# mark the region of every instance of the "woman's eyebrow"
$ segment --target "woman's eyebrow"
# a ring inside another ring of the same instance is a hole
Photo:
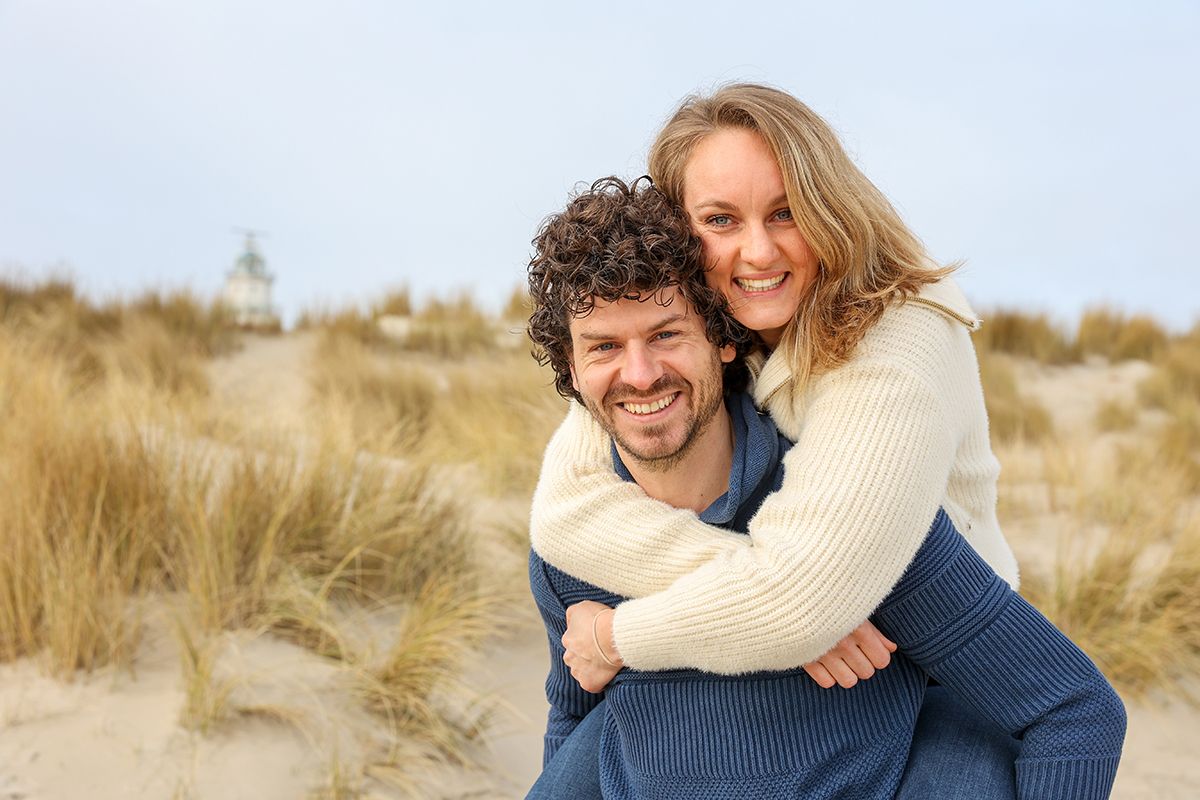
[[[735,204],[728,201],[716,198],[702,200],[692,205],[692,210],[709,209],[727,211],[737,210]],[[772,199],[767,205],[774,207],[777,206],[788,205],[789,201],[785,192]]]
[[[727,201],[716,199],[709,199],[692,205],[693,209],[706,209],[729,210],[734,210],[735,206]]]

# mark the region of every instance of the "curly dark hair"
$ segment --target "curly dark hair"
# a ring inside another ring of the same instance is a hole
[[[731,317],[723,294],[707,287],[701,245],[683,213],[644,176],[627,185],[617,177],[604,177],[573,198],[564,211],[548,218],[533,241],[535,252],[528,269],[528,286],[533,309],[527,332],[535,345],[534,358],[555,370],[555,387],[564,398],[583,401],[572,385],[571,372],[572,341],[569,326],[571,319],[590,314],[596,301],[614,302],[621,298],[649,300],[662,290],[676,286],[692,310],[706,321],[706,337],[716,346],[734,345],[738,357],[725,366],[724,387],[726,392],[740,391],[748,384],[748,372],[743,359],[751,344],[751,334]]]

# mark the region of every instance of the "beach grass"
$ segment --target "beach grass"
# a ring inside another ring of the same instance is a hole
[[[1032,359],[1041,363],[1058,364],[1070,363],[1079,360],[1079,350],[1069,333],[1061,326],[1044,313],[1031,313],[1002,308],[983,313],[983,325],[972,335],[976,347],[979,351],[1000,353]]]
[[[377,726],[369,753],[322,753],[326,769],[313,797],[366,797],[375,783],[419,795],[414,763],[469,764],[489,716],[489,703],[462,682],[463,667],[528,604],[522,564],[528,545],[523,515],[481,515],[481,501],[524,511],[536,481],[543,449],[566,407],[516,336],[526,300],[519,289],[495,318],[466,296],[418,304],[401,288],[360,309],[309,313],[303,324],[315,331],[302,428],[268,434],[238,420],[214,438],[212,419],[225,417],[208,383],[213,370],[246,340],[225,313],[185,293],[149,293],[129,301],[91,302],[65,280],[0,283],[0,469],[6,492],[0,511],[0,662],[35,657],[47,672],[67,680],[105,666],[134,671],[143,641],[145,609],[159,604],[174,609],[183,694],[178,723],[199,736],[212,736],[247,713],[297,726],[287,707],[239,705],[236,680],[221,670],[225,638],[238,632],[290,642],[336,670],[355,708]],[[1200,329],[1163,339],[1153,322],[1096,311],[1073,338],[1042,317],[1002,316],[996,331],[977,341],[994,445],[1007,470],[1011,453],[1032,452],[1048,507],[1001,498],[1007,527],[1040,514],[1062,521],[1053,557],[1025,566],[1025,594],[1084,647],[1123,692],[1181,691],[1200,670],[1200,610],[1194,588],[1200,581]],[[1153,369],[1132,402],[1102,402],[1093,421],[1098,430],[1122,432],[1108,458],[1094,457],[1093,442],[1068,441],[1048,409],[1023,390],[1016,365],[1026,358],[1050,364],[1075,363],[1080,356],[1149,359]],[[409,320],[399,338],[379,325],[384,316]]]
[[[1081,318],[1076,335],[1077,348],[1083,355],[1098,355],[1115,362],[1129,359],[1154,360],[1165,351],[1169,340],[1168,334],[1156,320],[1145,315],[1129,316],[1108,307],[1100,307],[1087,310]]]
[[[1058,518],[1056,553],[1049,564],[1030,565],[1023,578],[1022,593],[1084,649],[1125,696],[1139,697],[1154,691],[1189,693],[1200,670],[1200,600],[1193,588],[1200,577],[1200,524],[1195,487],[1147,443],[1117,449],[1114,458],[1098,465],[1085,446],[1077,442],[1046,446],[1046,477],[1053,487],[1051,512]]]
[[[1049,413],[1040,403],[1021,392],[1010,356],[982,350],[979,354],[980,373],[988,416],[990,434],[994,443],[1004,443],[1018,440],[1036,443],[1045,440],[1054,434],[1054,423]]]
[[[0,551],[0,662],[32,657],[63,680],[104,667],[136,670],[146,608],[173,608],[183,691],[179,724],[206,737],[251,713],[266,719],[301,717],[283,704],[264,716],[235,698],[239,684],[221,669],[224,637],[237,630],[290,642],[337,667],[352,699],[379,729],[367,758],[331,759],[325,794],[354,797],[370,780],[412,790],[412,763],[470,763],[487,708],[461,681],[463,662],[490,637],[507,630],[520,600],[515,569],[497,570],[496,545],[516,563],[523,551],[499,525],[478,525],[468,501],[475,493],[529,493],[543,446],[562,409],[530,358],[495,343],[499,325],[464,297],[416,310],[425,327],[404,343],[387,340],[374,316],[412,311],[406,290],[390,293],[366,312],[313,315],[306,324],[320,329],[311,375],[312,401],[304,428],[282,435],[246,428],[231,415],[218,439],[206,435],[225,411],[216,407],[207,382],[213,362],[241,346],[241,332],[218,307],[208,307],[186,293],[144,294],[131,301],[93,304],[65,280],[35,284],[0,282],[0,473],[7,491],[0,513],[6,544]]]

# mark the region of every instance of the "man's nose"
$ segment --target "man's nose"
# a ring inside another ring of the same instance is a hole
[[[662,376],[663,370],[656,355],[644,346],[629,346],[626,351],[625,358],[622,368],[622,381],[636,389],[643,390],[647,389],[652,385]]]
[[[780,253],[779,249],[771,233],[764,224],[747,224],[745,229],[741,255],[744,263],[764,270],[776,266]]]

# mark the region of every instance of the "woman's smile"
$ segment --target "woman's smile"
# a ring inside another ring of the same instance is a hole
[[[740,128],[721,128],[698,143],[685,169],[684,205],[693,227],[703,243],[708,264],[707,283],[727,296],[735,318],[747,327],[758,332],[769,346],[777,345],[786,326],[790,323],[817,272],[817,261],[793,219],[780,169],[766,141],[756,132]]]
[[[734,281],[738,287],[748,294],[760,294],[774,290],[780,287],[787,278],[789,273],[782,273],[776,276],[755,278],[746,277],[735,278]]]

